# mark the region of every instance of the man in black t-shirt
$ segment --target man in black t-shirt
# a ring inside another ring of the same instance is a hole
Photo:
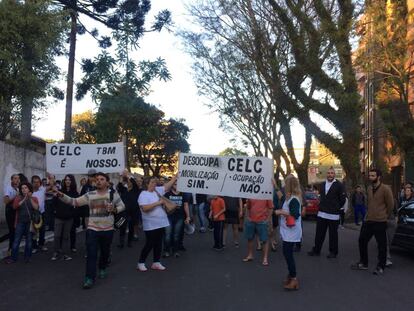
[[[188,224],[190,221],[190,217],[188,203],[185,197],[184,193],[177,191],[177,182],[175,182],[172,187],[170,191],[165,194],[165,197],[175,203],[178,207],[174,212],[168,215],[170,226],[165,229],[165,244],[164,251],[165,249],[164,257],[168,257],[173,253],[175,257],[179,257],[179,251],[182,245],[181,235],[184,227],[184,223]]]

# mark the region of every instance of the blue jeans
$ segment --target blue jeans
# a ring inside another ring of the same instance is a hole
[[[355,220],[355,224],[358,224],[359,222],[359,214],[361,214],[361,220],[363,221],[365,217],[366,211],[366,209],[364,205],[362,204],[358,204],[354,206],[354,212]]]
[[[173,215],[168,217],[170,225],[170,226],[166,227],[165,230],[165,246],[164,248],[166,252],[170,252],[172,250],[173,253],[177,252],[180,246],[180,240],[181,232],[184,226],[184,216],[177,216]]]
[[[283,241],[283,254],[287,263],[289,273],[289,277],[294,278],[296,277],[296,268],[293,251],[294,247],[296,243],[294,242],[289,242]]]
[[[200,223],[200,229],[205,229],[207,228],[209,223],[208,220],[206,213],[206,211],[205,206],[206,208],[206,203],[204,202],[197,205],[198,211],[199,225]]]
[[[86,233],[87,256],[86,265],[86,277],[90,278],[95,280],[96,276],[96,271],[98,256],[98,252],[100,249],[99,268],[101,270],[106,269],[108,264],[108,260],[110,255],[111,246],[113,235],[114,230],[108,231],[96,231],[88,229]]]
[[[30,222],[28,223],[17,223],[15,230],[15,235],[12,250],[12,259],[17,262],[18,257],[19,249],[21,241],[24,235],[26,238],[24,256],[25,260],[26,260],[30,259],[32,252],[32,234],[30,230],[31,224]]]

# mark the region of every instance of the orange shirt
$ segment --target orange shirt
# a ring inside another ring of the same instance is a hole
[[[223,212],[218,218],[214,218],[215,214],[216,215],[225,208],[225,204],[224,199],[221,198],[221,197],[217,197],[213,199],[212,198],[210,205],[213,217],[213,221],[224,221],[225,219],[225,215]]]
[[[273,209],[273,202],[270,200],[265,200],[249,199],[247,202],[248,216],[249,214],[250,221],[255,222],[261,222],[266,221],[269,217],[269,216]]]

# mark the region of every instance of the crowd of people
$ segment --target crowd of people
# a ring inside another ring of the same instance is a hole
[[[241,232],[247,241],[247,254],[241,261],[248,263],[254,260],[255,249],[262,251],[261,265],[269,266],[269,251],[276,251],[278,244],[277,231],[282,241],[282,250],[288,269],[288,275],[282,286],[287,290],[299,290],[299,284],[294,253],[300,249],[302,241],[302,218],[305,212],[306,201],[298,179],[292,175],[286,176],[283,187],[273,181],[274,191],[273,200],[267,200],[236,198],[214,195],[183,193],[177,189],[177,176],[167,179],[152,177],[146,178],[136,177],[125,170],[120,176],[118,184],[113,184],[107,174],[90,170],[87,177],[81,179],[79,189],[74,175],[68,174],[59,182],[51,173],[45,179],[35,175],[29,180],[22,174],[13,174],[4,191],[4,199],[9,241],[9,256],[4,260],[8,264],[17,263],[21,241],[25,237],[24,261],[29,262],[33,253],[48,251],[45,241],[45,231],[54,231],[52,261],[60,260],[69,261],[77,251],[77,238],[78,228],[84,228],[86,236],[86,269],[83,288],[90,289],[98,278],[105,279],[111,258],[111,246],[114,235],[118,234],[117,248],[131,247],[138,237],[140,227],[145,233],[145,242],[140,253],[136,269],[142,272],[148,271],[146,264],[148,256],[152,253],[151,270],[166,270],[160,259],[173,256],[178,258],[184,250],[184,232],[191,233],[195,230],[194,222],[198,224],[199,233],[213,231],[212,248],[219,253],[225,249],[231,232],[234,247],[239,248]],[[353,208],[356,226],[362,222],[359,239],[359,260],[350,267],[356,270],[368,270],[368,243],[374,235],[378,244],[378,262],[373,274],[382,275],[386,267],[392,265],[389,247],[395,225],[396,208],[390,187],[382,183],[382,172],[374,169],[369,172],[370,184],[366,190],[359,185],[351,195],[350,203]],[[316,187],[320,198],[313,248],[308,252],[308,256],[320,256],[327,231],[329,234],[329,252],[326,258],[333,260],[339,255],[338,231],[347,197],[344,185],[335,178],[335,171],[329,168],[325,182]],[[401,205],[414,199],[412,185],[408,183],[404,187],[399,200]]]

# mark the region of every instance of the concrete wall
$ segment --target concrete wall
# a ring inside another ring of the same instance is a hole
[[[22,173],[30,179],[34,174],[44,178],[46,169],[45,155],[39,152],[29,150],[6,143],[4,141],[0,141],[0,191],[1,195],[0,210],[0,221],[3,222],[5,216],[3,199],[5,186],[10,183],[10,178],[13,173]]]

